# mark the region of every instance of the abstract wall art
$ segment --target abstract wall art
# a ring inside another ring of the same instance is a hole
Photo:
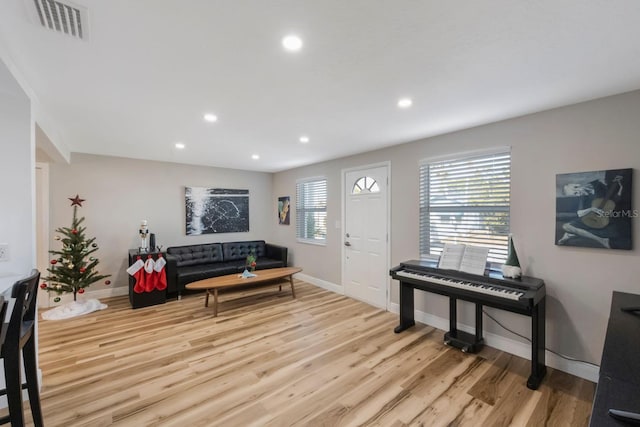
[[[249,232],[249,190],[227,189],[196,187],[185,187],[186,225],[186,235],[195,235],[217,233]]]

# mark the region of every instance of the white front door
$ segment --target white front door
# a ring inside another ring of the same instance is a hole
[[[346,295],[366,302],[372,305],[383,308],[387,308],[387,289],[389,281],[388,267],[388,166],[370,168],[346,171],[344,175],[345,213],[345,222],[343,238],[344,249],[343,272],[343,284]]]

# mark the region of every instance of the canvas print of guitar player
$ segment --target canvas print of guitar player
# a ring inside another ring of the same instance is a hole
[[[631,201],[632,191],[632,169],[619,169],[576,173],[556,174],[556,226],[555,239],[556,245],[631,250],[632,246],[631,221],[638,215],[638,210],[633,210]]]

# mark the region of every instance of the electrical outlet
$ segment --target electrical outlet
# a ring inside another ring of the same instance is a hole
[[[9,261],[10,257],[9,250],[9,245],[6,243],[0,243],[0,262],[3,261]]]

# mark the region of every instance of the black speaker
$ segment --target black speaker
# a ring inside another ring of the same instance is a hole
[[[156,242],[155,235],[154,233],[150,233],[149,244],[149,252],[155,252],[156,250]]]

